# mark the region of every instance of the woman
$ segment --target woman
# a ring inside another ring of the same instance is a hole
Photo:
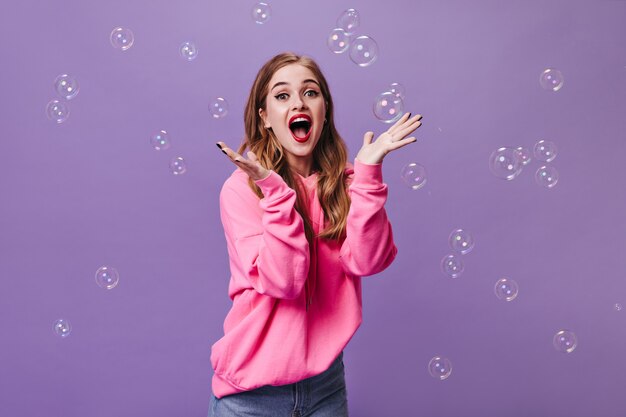
[[[385,155],[416,140],[408,135],[420,126],[421,115],[405,114],[388,130],[373,141],[374,132],[367,132],[353,166],[347,162],[346,146],[334,125],[332,98],[324,75],[312,58],[283,52],[269,60],[259,71],[250,92],[244,115],[246,139],[237,152],[220,141],[218,146],[237,167],[224,184],[220,194],[220,209],[230,261],[229,295],[233,303],[224,323],[224,336],[212,346],[211,360],[213,368],[211,414],[215,416],[348,416],[342,351],[361,323],[361,277],[375,274],[385,269],[394,259],[397,251],[384,207],[388,188],[382,181],[382,161]]]

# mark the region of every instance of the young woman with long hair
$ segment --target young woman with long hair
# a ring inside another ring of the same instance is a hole
[[[374,141],[374,132],[366,132],[353,166],[348,162],[346,145],[335,128],[332,99],[326,79],[313,59],[291,53],[280,53],[265,63],[256,76],[245,109],[245,140],[236,151],[223,142],[216,143],[237,168],[223,185],[220,195],[220,213],[226,239],[231,273],[228,291],[232,306],[224,321],[224,336],[212,345],[211,362],[214,370],[210,414],[216,417],[233,416],[348,416],[342,351],[361,324],[361,277],[380,273],[394,260],[397,250],[384,207],[388,188],[382,181],[382,162],[385,155],[417,140],[409,135],[420,126],[421,116],[406,114]]]

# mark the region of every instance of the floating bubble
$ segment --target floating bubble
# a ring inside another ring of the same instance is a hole
[[[450,376],[452,371],[452,366],[451,361],[447,358],[438,356],[434,356],[429,362],[428,367],[428,371],[431,376],[436,379],[444,380]]]
[[[444,257],[441,262],[441,268],[444,274],[452,278],[457,278],[463,273],[464,269],[464,264],[460,257],[453,254],[449,254]]]
[[[548,68],[541,73],[540,78],[540,84],[544,89],[553,91],[555,92],[561,89],[564,81],[562,73],[556,69]]]
[[[449,244],[452,249],[457,252],[463,254],[467,254],[473,249],[474,245],[474,239],[470,233],[463,229],[456,229],[450,234],[449,239]]]
[[[49,119],[54,121],[57,123],[62,123],[66,121],[69,116],[69,108],[65,103],[55,99],[49,102],[46,107],[46,114]]]
[[[615,303],[614,306],[613,305],[615,311],[622,311],[623,307],[622,304],[618,303]]]
[[[567,330],[559,330],[555,335],[553,339],[553,344],[556,350],[561,352],[568,353],[573,352],[577,345],[577,338],[575,334],[571,331]]]
[[[59,319],[54,322],[53,327],[54,332],[59,336],[64,338],[70,335],[71,331],[71,326],[68,320],[64,319]]]
[[[534,145],[533,150],[534,155],[539,161],[549,162],[553,161],[557,155],[557,148],[555,143],[550,141],[540,140]]]
[[[180,52],[181,57],[189,61],[196,59],[198,52],[197,48],[193,42],[185,42],[181,44],[179,52]]]
[[[489,166],[492,173],[497,177],[502,179],[511,180],[518,176],[522,169],[522,163],[520,159],[520,156],[516,149],[508,147],[501,147],[492,153],[489,160]]]
[[[209,105],[209,110],[211,114],[214,118],[223,118],[228,112],[229,107],[228,103],[223,97],[218,97],[212,101]]]
[[[515,149],[518,153],[519,158],[523,166],[524,166],[531,162],[531,154],[529,149],[524,147],[519,147]]]
[[[170,148],[171,144],[170,138],[168,133],[164,130],[160,130],[152,135],[150,138],[150,143],[152,147],[156,150],[164,150]]]
[[[350,44],[350,38],[348,34],[344,30],[340,28],[335,28],[330,34],[327,41],[328,46],[331,51],[337,54],[345,52],[348,48]]]
[[[512,301],[517,297],[518,293],[518,284],[514,280],[506,278],[500,278],[496,283],[494,289],[496,295],[499,299],[507,301]]]
[[[134,41],[134,36],[132,31],[127,28],[117,27],[113,29],[110,35],[110,41],[113,47],[125,51],[129,49],[133,45]]]
[[[358,36],[352,43],[350,47],[350,57],[353,62],[362,67],[370,66],[377,58],[378,52],[378,46],[374,39],[367,36]]]
[[[405,97],[405,88],[400,84],[396,82],[395,82],[390,85],[390,86],[388,91],[392,93],[395,96],[399,98],[404,99]]]
[[[337,27],[343,29],[348,35],[352,34],[359,25],[360,19],[357,10],[351,8],[346,10],[338,17],[337,22]]]
[[[373,106],[373,111],[376,118],[385,123],[394,123],[401,117],[404,112],[404,106],[402,98],[397,97],[391,92],[387,91],[378,95]]]
[[[401,177],[405,184],[412,189],[416,190],[422,187],[426,184],[427,178],[426,172],[425,168],[421,165],[416,163],[409,163],[402,168],[401,173]]]
[[[185,173],[187,169],[186,164],[183,158],[181,157],[174,157],[170,162],[169,169],[170,167],[170,172],[175,175],[181,175]]]
[[[60,97],[70,100],[74,98],[79,92],[79,87],[77,82],[74,77],[67,74],[61,74],[56,78],[54,83],[56,92],[58,93]]]
[[[535,174],[535,179],[538,184],[544,187],[549,188],[553,188],[557,184],[559,176],[557,169],[552,166],[546,166],[544,165],[537,170]]]
[[[118,284],[119,280],[119,276],[118,272],[115,268],[107,266],[101,266],[96,272],[95,276],[95,280],[98,286],[102,288],[108,289],[112,289]]]
[[[271,15],[271,8],[268,3],[260,2],[255,4],[252,10],[252,16],[254,20],[257,24],[264,24],[270,19]]]

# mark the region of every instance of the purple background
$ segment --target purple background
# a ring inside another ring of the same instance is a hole
[[[351,416],[491,416],[614,417],[626,415],[626,311],[615,309],[616,302],[626,306],[626,198],[624,188],[626,88],[626,3],[617,1],[575,2],[357,1],[272,1],[272,18],[262,26],[251,19],[252,1],[27,1],[5,3],[0,17],[2,56],[0,215],[0,351],[0,415],[5,416],[207,416],[210,392],[210,345],[221,337],[223,320],[229,308],[227,251],[218,212],[218,191],[234,167],[213,144],[219,140],[237,146],[243,134],[243,106],[256,71],[272,55],[288,49],[315,57],[328,79],[335,102],[337,123],[354,159],[367,129],[380,134],[389,126],[376,120],[371,109],[376,96],[396,81],[406,87],[405,110],[424,115],[417,142],[387,156],[382,169],[390,191],[387,206],[400,254],[384,273],[363,279],[364,323],[344,351]],[[533,173],[541,164],[534,159],[513,182],[496,178],[487,167],[490,153],[501,146],[532,146],[541,138],[557,143],[559,182],[552,190],[536,185]],[[373,36],[379,47],[378,61],[365,69],[327,49],[326,39],[341,12],[354,6],[362,18],[356,34]],[[474,235],[475,250],[462,256],[466,272],[456,280],[446,277],[439,268],[451,230],[464,227]],[[52,82],[61,73],[71,73],[80,83],[80,94],[67,103],[72,114],[59,126],[45,117],[45,105],[56,96]],[[403,185],[399,172],[408,162],[418,162],[428,169],[427,186],[415,191]],[[121,282],[112,291],[97,287],[93,274],[103,264],[118,268]],[[114,49],[107,38],[116,25],[133,29],[136,43],[128,51]],[[497,299],[492,287],[501,276],[518,281],[520,295],[511,303]],[[566,82],[558,93],[541,89],[538,76],[547,67],[560,69]],[[452,360],[452,375],[442,382],[428,375],[427,364],[437,354]],[[578,335],[578,347],[570,354],[557,352],[551,339],[562,328]],[[149,144],[150,135],[162,128],[171,133],[172,148],[156,152]],[[227,99],[231,108],[224,119],[211,118],[207,104],[218,95]],[[183,41],[194,41],[199,49],[196,61],[181,60],[177,50]],[[167,165],[174,156],[184,156],[189,170],[184,175],[172,176]],[[53,322],[60,317],[71,321],[71,336],[62,339],[53,332]]]

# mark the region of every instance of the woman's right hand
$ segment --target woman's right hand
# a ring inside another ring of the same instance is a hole
[[[255,154],[251,151],[246,152],[249,159],[246,159],[233,150],[227,147],[224,142],[216,142],[217,146],[228,156],[233,163],[247,173],[250,178],[254,181],[256,181],[267,178],[271,173],[271,171],[263,167],[259,162]]]

